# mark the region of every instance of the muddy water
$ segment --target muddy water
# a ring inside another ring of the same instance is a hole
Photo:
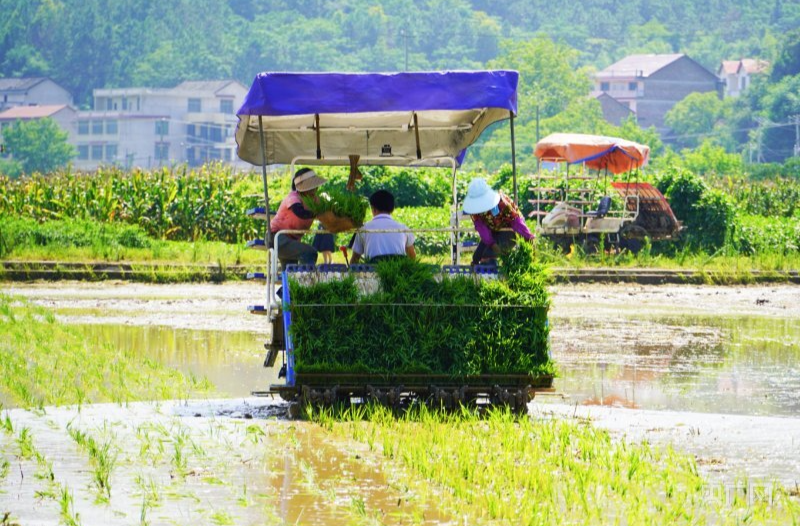
[[[41,455],[39,461],[21,459],[17,445],[0,434],[0,455],[15,459],[14,470],[7,473],[0,490],[0,508],[22,524],[65,524],[58,496],[65,490],[73,496],[68,512],[84,526],[114,524],[256,524],[448,524],[450,520],[436,509],[436,502],[429,496],[395,483],[378,461],[378,457],[358,445],[331,438],[318,427],[270,419],[276,407],[263,400],[246,404],[232,401],[148,404],[129,404],[123,412],[118,406],[100,404],[82,408],[50,408],[43,414],[14,409],[7,413],[17,429],[28,428],[33,445]],[[69,434],[76,429],[109,446],[113,463],[106,492],[99,490],[93,477],[97,465]],[[42,476],[43,463],[50,463],[54,477]]]
[[[561,373],[555,387],[573,403],[651,409],[784,416],[800,416],[800,304],[797,286],[741,287],[594,285],[555,286],[552,314],[552,353]],[[53,309],[62,320],[79,326],[96,341],[136,350],[199,376],[205,375],[226,395],[243,396],[276,380],[277,369],[262,369],[266,319],[246,314],[245,305],[262,303],[262,287],[250,284],[160,286],[122,283],[63,284],[8,285],[1,291],[25,297]]]
[[[644,313],[616,318],[553,318],[553,356],[563,375],[555,382],[558,390],[569,395],[573,402],[591,405],[611,405],[647,409],[780,416],[800,416],[800,320],[784,318],[698,315],[663,317]]]
[[[249,396],[252,390],[265,390],[269,384],[277,382],[277,368],[263,368],[264,354],[263,350],[264,336],[257,333],[241,331],[199,330],[147,325],[142,326],[130,325],[82,324],[75,327],[95,345],[109,345],[121,350],[140,353],[156,361],[200,378],[206,377],[216,388],[219,395],[238,397]]]

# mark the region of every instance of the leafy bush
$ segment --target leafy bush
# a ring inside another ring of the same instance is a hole
[[[720,248],[726,241],[728,232],[735,227],[736,211],[732,199],[720,190],[710,188],[703,179],[687,170],[668,170],[657,179],[656,186],[665,195],[677,218],[683,222],[686,229],[684,239],[687,244],[694,247],[714,250]]]
[[[0,223],[0,257],[8,255],[16,248],[39,246],[51,246],[61,248],[101,246],[110,250],[121,247],[130,248],[149,248],[153,242],[144,230],[134,225],[114,225],[82,220],[72,220],[50,221],[40,223],[33,219],[4,217]]]
[[[549,299],[544,271],[531,264],[531,246],[525,245],[515,262],[507,263],[507,280],[484,281],[462,276],[444,276],[438,281],[431,267],[406,258],[382,262],[376,267],[381,290],[374,294],[359,296],[354,277],[307,286],[291,281],[292,338],[295,344],[296,369],[300,372],[323,371],[389,373],[405,373],[418,372],[466,376],[490,373],[509,373],[534,374],[552,371],[548,349],[548,322]]]
[[[410,207],[396,209],[392,215],[396,220],[412,229],[425,229],[446,228],[450,226],[450,207]],[[448,253],[450,245],[450,235],[446,232],[431,232],[427,233],[415,233],[415,247],[418,253],[425,255],[444,255]]]

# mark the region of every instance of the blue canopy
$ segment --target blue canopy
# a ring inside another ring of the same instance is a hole
[[[363,164],[409,165],[437,165],[458,157],[492,123],[508,118],[517,111],[517,71],[492,71],[421,72],[405,73],[261,73],[255,79],[238,114],[240,121],[236,132],[239,157],[254,164],[262,164],[258,125],[261,116],[266,139],[267,151],[266,164],[289,163],[296,158],[305,164],[348,164],[348,156],[358,155]]]

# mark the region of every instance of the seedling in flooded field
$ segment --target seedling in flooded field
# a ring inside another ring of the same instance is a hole
[[[10,468],[10,464],[8,460],[4,457],[0,460],[0,481],[4,479],[8,475]]]
[[[79,409],[87,403],[110,401],[122,404],[133,400],[163,398],[171,399],[207,389],[210,385],[205,379],[190,378],[177,371],[147,359],[132,351],[122,352],[110,345],[99,345],[90,341],[75,328],[58,323],[51,312],[43,308],[0,294],[0,308],[15,314],[11,317],[0,317],[0,334],[9,335],[0,355],[0,389],[21,407],[42,409],[47,405],[76,405]]]
[[[345,422],[335,424],[331,432],[365,442],[374,434],[376,443],[384,444],[381,453],[386,460],[401,463],[410,481],[425,481],[426,486],[438,487],[441,507],[465,518],[465,522],[495,521],[512,524],[546,524],[559,523],[606,524],[624,516],[627,524],[655,524],[740,523],[743,517],[754,523],[790,523],[800,515],[800,503],[788,499],[750,502],[737,498],[721,506],[706,498],[715,487],[699,475],[694,459],[671,449],[613,441],[608,433],[586,425],[562,421],[519,418],[507,411],[493,410],[482,416],[472,413],[438,413],[422,406],[397,418],[383,407],[369,407],[367,411],[344,411],[339,415]]]
[[[113,438],[110,438],[106,441],[100,444],[92,437],[86,433],[68,424],[67,429],[68,433],[79,446],[89,455],[92,466],[93,483],[98,493],[98,499],[102,502],[108,502],[111,496],[110,476],[116,465],[118,454],[118,450],[113,444]]]
[[[36,451],[32,439],[30,428],[24,427],[19,430],[17,438],[17,444],[20,458],[26,460],[33,460]]]
[[[72,492],[68,489],[67,485],[59,485],[59,495],[60,515],[64,525],[67,526],[80,526],[80,517],[74,510],[74,505]]]

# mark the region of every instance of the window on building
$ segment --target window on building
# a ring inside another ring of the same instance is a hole
[[[91,146],[91,159],[100,161],[103,160],[103,154],[104,146],[101,144],[95,144]]]
[[[89,133],[89,121],[85,120],[79,120],[77,125],[78,127],[78,134],[81,135],[88,135]]]
[[[169,121],[165,119],[155,121],[155,135],[169,135]]]
[[[608,82],[601,82],[600,85],[600,90],[603,91],[609,91],[609,89],[610,87]]]
[[[105,147],[105,159],[108,161],[116,161],[118,153],[118,144],[107,144]]]
[[[122,100],[122,110],[124,111],[128,110],[128,101],[126,97],[123,97]]]
[[[191,113],[197,113],[201,112],[202,107],[201,106],[201,99],[197,98],[188,98],[188,106],[187,111]]]
[[[87,145],[78,145],[78,159],[81,160],[88,160],[89,158],[89,146]]]
[[[157,161],[161,161],[169,159],[169,143],[163,142],[156,142],[155,147],[154,156]]]
[[[105,122],[105,130],[106,134],[112,135],[116,135],[118,132],[118,122],[115,120],[108,120],[106,121]]]
[[[638,87],[637,82],[630,82],[629,81],[628,86],[629,91],[636,91]]]
[[[223,142],[223,128],[219,126],[211,125],[209,132],[209,139],[214,142]]]
[[[220,99],[220,112],[227,114],[233,114],[234,110],[233,109],[233,100],[229,99]]]
[[[102,135],[103,133],[103,121],[99,119],[92,121],[92,134],[95,135]]]
[[[106,110],[109,111],[113,110],[114,108],[113,101],[111,98],[107,98],[106,101]]]

